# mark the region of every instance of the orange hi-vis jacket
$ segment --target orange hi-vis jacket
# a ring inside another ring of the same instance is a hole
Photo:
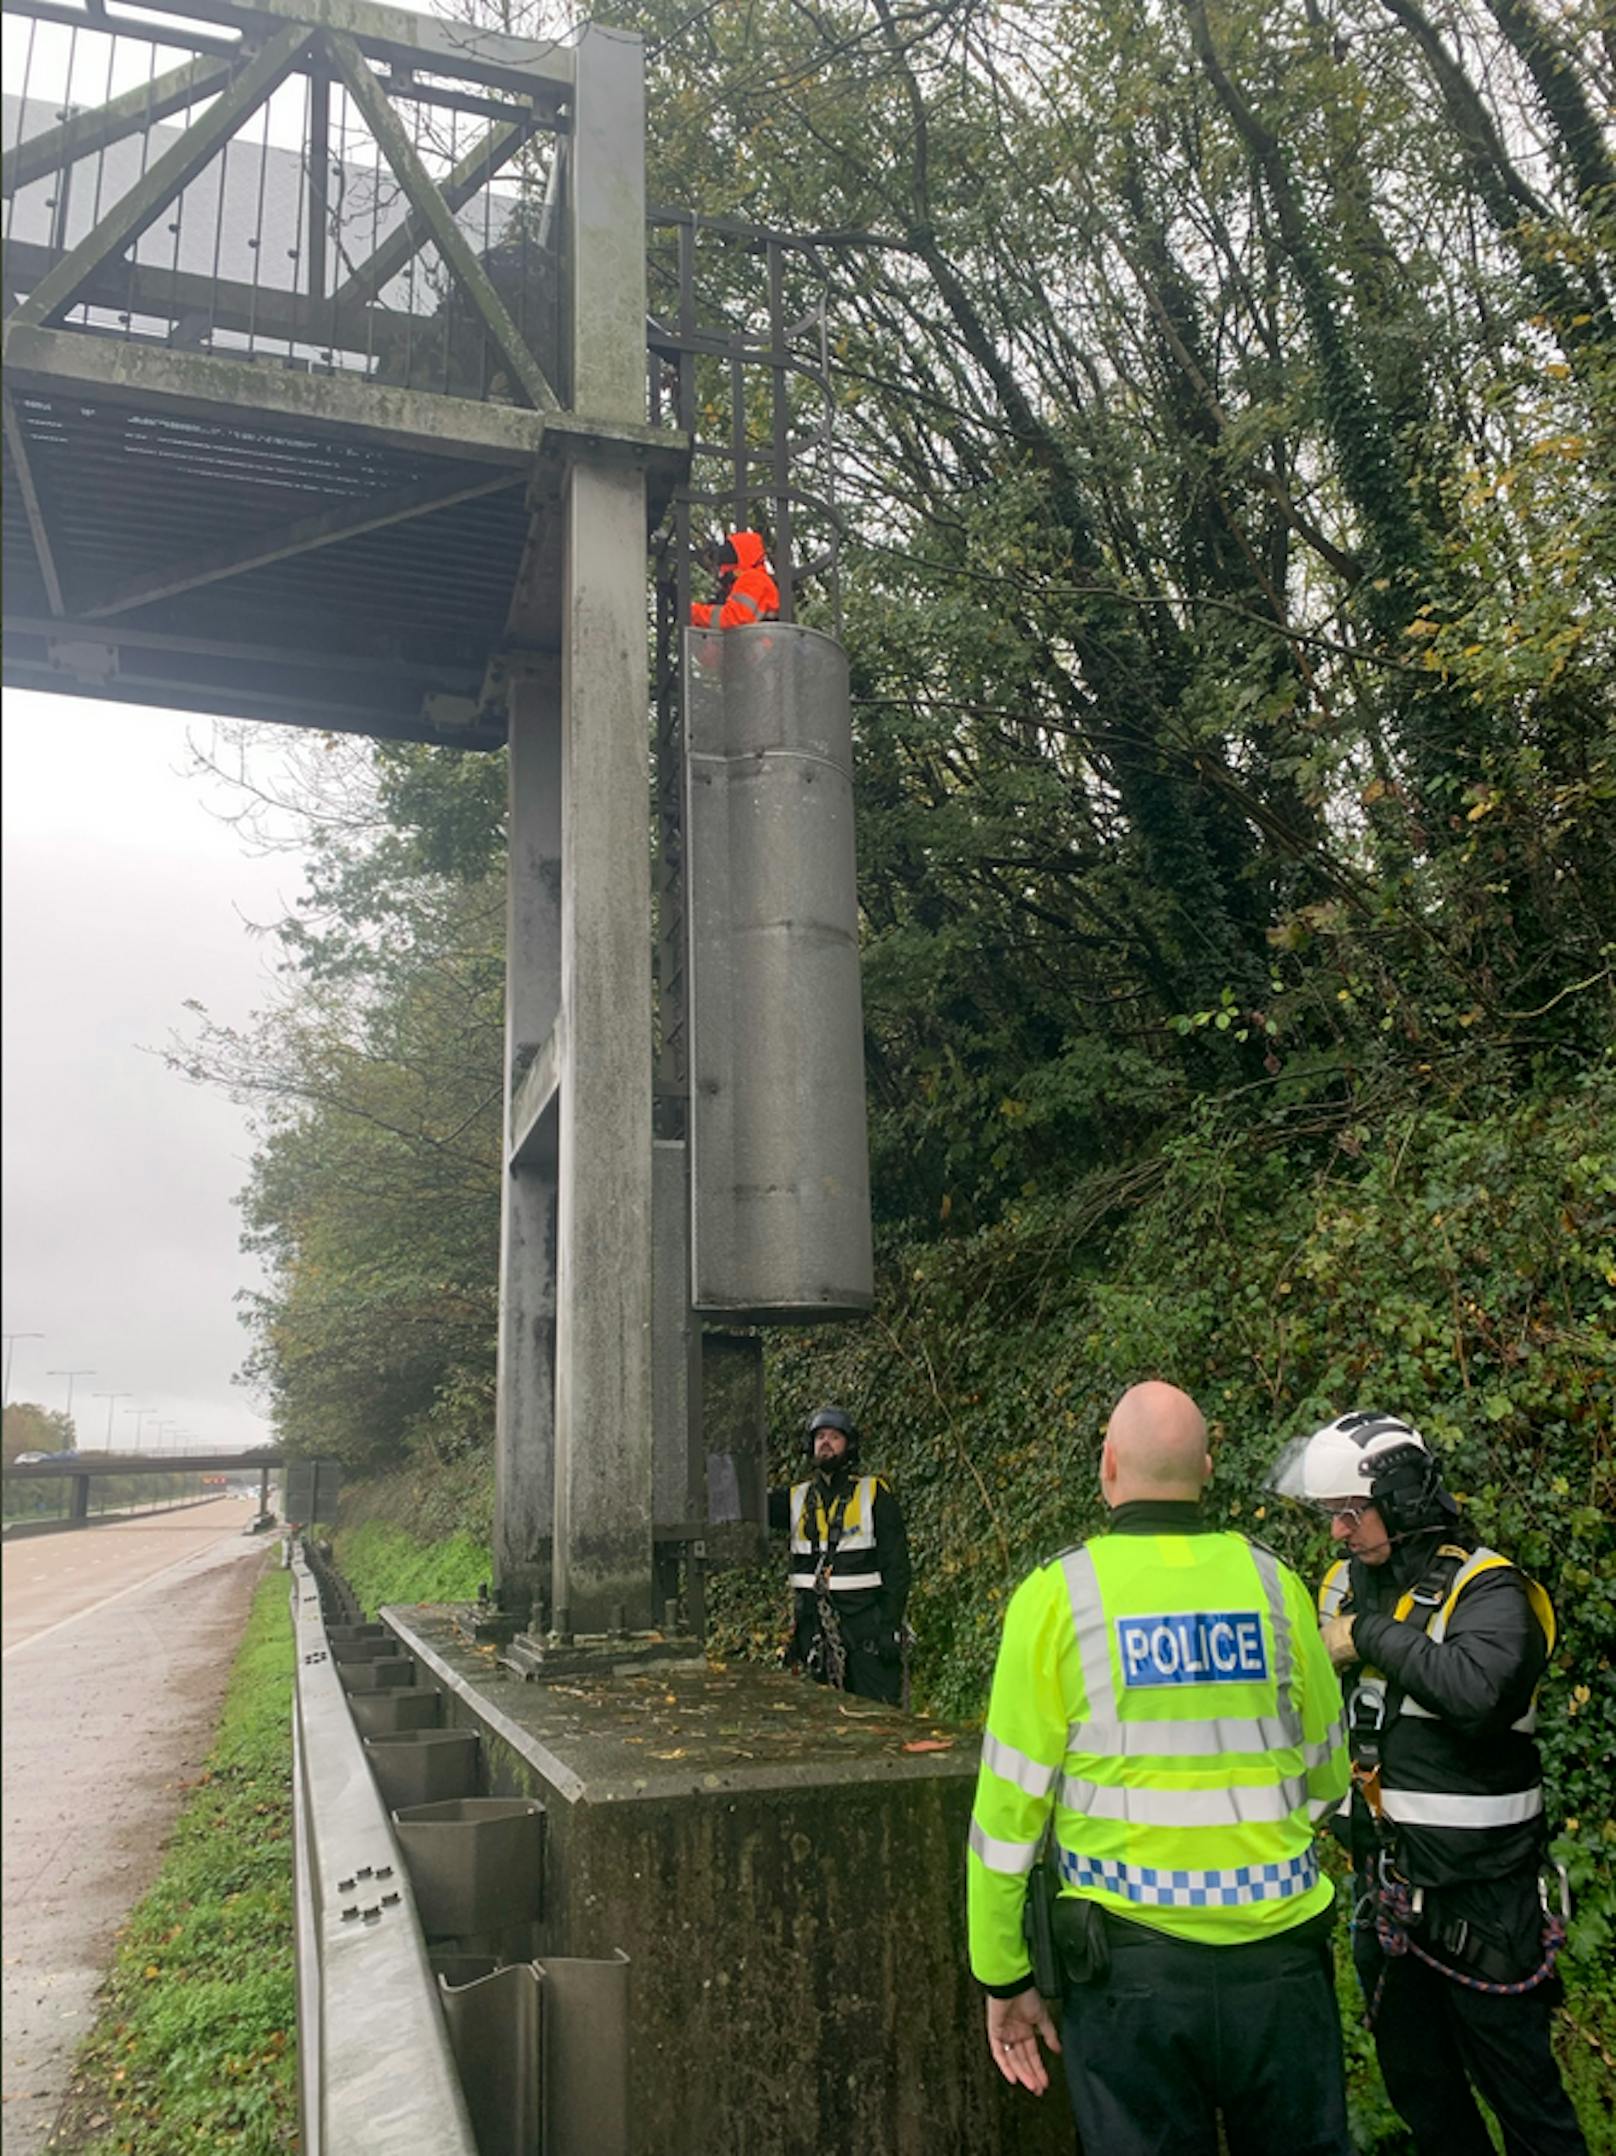
[[[717,596],[712,604],[694,603],[691,609],[692,622],[696,627],[729,629],[778,618],[779,590],[766,564],[764,543],[759,534],[748,530],[729,534],[728,549],[734,554],[736,567],[724,571]]]

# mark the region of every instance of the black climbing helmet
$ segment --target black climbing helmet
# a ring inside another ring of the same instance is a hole
[[[834,1429],[847,1437],[846,1461],[852,1462],[857,1458],[861,1436],[850,1413],[839,1405],[825,1404],[816,1408],[806,1419],[803,1430],[802,1441],[804,1451],[812,1458],[816,1434],[822,1429]]]

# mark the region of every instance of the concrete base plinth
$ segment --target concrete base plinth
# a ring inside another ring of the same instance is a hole
[[[1076,2144],[1062,2086],[1037,2099],[1006,2087],[987,2058],[981,2000],[965,1966],[963,1856],[978,1751],[975,1736],[751,1666],[673,1666],[523,1680],[462,1639],[447,1611],[429,1607],[381,1613],[445,1697],[445,1725],[480,1731],[487,1794],[537,1796],[547,1807],[540,1954],[631,1957],[631,2147],[639,2156],[1068,2156]]]

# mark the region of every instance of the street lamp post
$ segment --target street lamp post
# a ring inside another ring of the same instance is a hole
[[[123,1412],[133,1415],[135,1419],[134,1451],[137,1456],[140,1452],[142,1440],[142,1427],[146,1418],[155,1415],[158,1411],[153,1407],[126,1408]],[[133,1501],[136,1511],[140,1501],[137,1496]],[[135,1487],[137,1491],[141,1486],[137,1480]]]
[[[108,1401],[108,1409],[106,1439],[106,1450],[110,1453],[113,1448],[113,1431],[114,1403],[119,1400],[132,1397],[130,1392],[96,1392],[91,1397],[104,1398]]]
[[[65,1414],[70,1427],[72,1423],[72,1404],[74,1381],[78,1376],[96,1374],[95,1370],[87,1365],[66,1369],[48,1370],[46,1374],[65,1376],[68,1382]]]
[[[0,1408],[9,1405],[9,1399],[14,1351],[16,1341],[23,1338],[41,1339],[47,1337],[41,1332],[31,1331],[5,1333],[6,1350],[3,1395],[0,1399]]]

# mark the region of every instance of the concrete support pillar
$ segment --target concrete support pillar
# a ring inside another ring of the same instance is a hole
[[[569,327],[572,409],[584,416],[643,424],[647,408],[644,157],[645,119],[642,42],[637,35],[591,24],[577,41],[575,112],[569,145],[568,246],[572,298]],[[643,600],[645,533],[639,539],[640,591]]]
[[[683,1140],[658,1140],[653,1147],[653,1293],[652,1332],[655,1447],[654,1474],[654,1518],[657,1531],[682,1537],[704,1518],[702,1466],[695,1440],[699,1435],[701,1394],[700,1327],[691,1308],[689,1277],[689,1204],[687,1146]]]
[[[554,1040],[559,1113],[553,1611],[574,1632],[648,1628],[655,1622],[651,1354],[652,1175],[648,640],[645,483],[639,469],[597,459],[584,450],[571,467],[564,506],[561,1011]],[[646,409],[643,48],[638,37],[591,26],[577,43],[575,112],[568,147],[569,373],[573,411],[584,417],[641,423]]]
[[[549,1602],[555,1501],[555,1417],[557,1166],[553,1147],[519,1165],[508,1165],[503,1183],[500,1322],[496,1439],[495,1574],[500,1588],[540,1605]],[[532,667],[510,692],[509,723],[505,1160],[511,1162],[514,1100],[519,1079],[539,1054],[557,1022],[561,1004],[562,722],[559,664]]]
[[[578,463],[572,468],[565,511],[563,838],[562,1024],[559,1030],[559,1208],[554,1605],[575,1631],[647,1628],[654,1622],[652,1538],[651,1255],[652,1202],[649,761],[644,484],[639,473]]]
[[[86,1522],[89,1516],[90,1476],[81,1474],[72,1477],[70,1519],[76,1522]]]

